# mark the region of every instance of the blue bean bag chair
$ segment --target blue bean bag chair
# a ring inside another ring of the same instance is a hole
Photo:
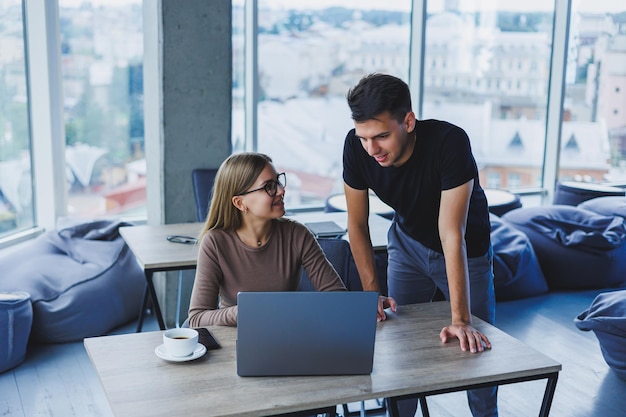
[[[490,214],[491,230],[491,239],[494,253],[493,264],[495,293],[497,300],[501,301],[525,298],[540,295],[548,292],[548,286],[529,238],[521,231],[509,223],[494,214]]]
[[[17,249],[0,256],[0,290],[5,291],[24,291],[30,294],[33,311],[33,319],[30,340],[35,342],[50,343],[76,341],[88,337],[102,335],[138,316],[146,283],[143,272],[132,253],[119,234],[119,227],[131,224],[115,221],[103,220],[75,225],[56,231],[47,232]]]
[[[578,204],[578,207],[584,209],[606,216],[619,216],[626,219],[626,197],[620,196],[608,196],[606,197],[598,197]]]
[[[611,369],[613,369],[619,377],[626,381],[626,290],[608,292],[599,294],[593,301],[588,309],[584,311],[574,319],[575,324],[580,330],[587,331],[593,331],[598,339],[603,357]]]
[[[33,317],[32,312],[32,308],[29,294],[22,292],[0,292],[0,373],[4,372],[17,366],[23,362],[25,358]]]
[[[626,221],[620,216],[605,216],[574,206],[559,205],[551,206],[520,208],[506,213],[502,218],[526,234],[531,242],[550,290],[559,289],[571,290],[584,289],[598,289],[626,287]]]

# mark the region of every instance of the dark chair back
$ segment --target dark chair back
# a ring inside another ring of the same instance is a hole
[[[318,241],[327,258],[336,270],[346,287],[350,291],[362,291],[362,287],[359,275],[347,240],[340,238],[323,238]],[[375,259],[377,272],[381,294],[387,295],[387,275],[386,271],[387,265],[387,252],[383,253],[375,253]],[[299,291],[316,291],[311,283],[309,278],[303,268],[301,276]]]
[[[326,239],[317,239],[326,257],[336,270],[346,287],[348,287],[348,276],[350,269],[350,263],[352,259],[349,243],[343,239],[330,238]],[[301,280],[299,290],[302,291],[316,291],[312,284],[308,275],[304,269],[302,269]]]
[[[192,171],[192,181],[193,185],[197,216],[197,221],[201,222],[205,221],[207,215],[212,194],[214,181],[218,169],[206,168],[197,168]]]

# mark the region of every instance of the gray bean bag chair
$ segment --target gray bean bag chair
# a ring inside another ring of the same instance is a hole
[[[493,264],[495,293],[497,300],[501,301],[525,298],[540,295],[548,292],[548,286],[529,238],[521,231],[508,222],[491,213],[490,217],[491,227],[491,239],[494,253]]]
[[[598,339],[603,357],[609,366],[615,371],[618,376],[626,381],[626,290],[608,292],[599,294],[593,301],[588,309],[584,311],[574,319],[575,324],[580,330],[587,331],[593,331]]]
[[[578,207],[562,205],[520,208],[507,213],[501,217],[526,234],[530,240],[550,289],[598,289],[626,287],[626,221],[620,216],[604,216]]]
[[[118,233],[119,226],[131,225],[117,221],[103,220],[79,224],[56,231],[49,231],[23,246],[0,257],[0,290],[5,291],[25,291],[31,295],[33,314],[31,341],[46,343],[76,341],[88,337],[102,335],[138,316],[146,283],[143,273],[134,256]]]

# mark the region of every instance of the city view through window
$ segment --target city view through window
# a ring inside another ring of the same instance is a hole
[[[383,11],[379,2],[373,8],[320,7],[316,2],[299,2],[297,9],[289,2],[259,0],[258,75],[260,94],[258,109],[258,150],[272,155],[277,163],[290,174],[290,188],[287,197],[292,205],[323,202],[328,195],[342,191],[341,162],[343,139],[353,126],[345,99],[346,91],[365,74],[373,72],[390,73],[408,81],[409,65],[419,65],[409,57],[411,34],[410,1],[387,1]],[[424,73],[421,117],[447,120],[460,126],[468,132],[478,162],[482,187],[519,191],[542,186],[554,12],[551,2],[536,3],[540,6],[533,10],[531,1],[524,11],[508,2],[494,1],[472,2],[428,2],[425,34]],[[618,182],[626,180],[624,144],[626,123],[624,85],[626,78],[626,12],[591,1],[573,3],[567,57],[565,100],[562,113],[560,161],[560,179],[596,182]],[[235,74],[235,83],[242,91],[233,98],[241,101],[234,110],[243,111],[243,73]],[[243,125],[233,125],[235,150],[243,148]]]
[[[32,227],[35,221],[33,206],[30,137],[28,110],[24,30],[24,22],[21,5],[21,1],[0,2],[0,236],[16,230]]]
[[[424,64],[422,97],[412,97],[419,117],[447,120],[467,130],[479,167],[482,187],[518,191],[542,186],[553,39],[554,3],[541,1],[513,2],[491,0],[473,1],[431,1],[427,2],[423,58],[411,55],[411,0],[391,0],[384,2],[312,0],[291,1],[258,0],[258,136],[256,144],[245,133],[246,96],[244,3],[233,0],[233,151],[257,150],[272,156],[279,170],[288,171],[287,207],[322,205],[328,196],[342,191],[342,148],[345,135],[353,126],[344,95],[363,75],[373,72],[391,73],[409,82],[410,66]],[[143,127],[143,34],[141,1],[59,0],[59,15],[68,215],[79,217],[145,215],[145,165]],[[598,0],[573,1],[570,18],[559,156],[559,179],[595,182],[626,182],[626,3]],[[29,101],[27,75],[22,0],[0,0],[0,236],[36,225],[31,164],[32,143],[28,117]]]
[[[146,184],[143,113],[143,47],[142,0],[104,2],[95,0],[91,1],[59,0],[59,10],[61,45],[61,63],[63,78],[63,94],[68,196],[68,215],[80,217],[114,216],[122,214],[145,213]]]

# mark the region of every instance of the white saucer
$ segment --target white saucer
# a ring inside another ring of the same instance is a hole
[[[202,343],[198,343],[196,348],[194,352],[190,355],[183,357],[175,357],[170,355],[166,350],[163,344],[160,345],[155,348],[155,354],[160,358],[168,361],[177,362],[182,362],[194,360],[199,358],[203,356],[206,352],[206,348]]]

